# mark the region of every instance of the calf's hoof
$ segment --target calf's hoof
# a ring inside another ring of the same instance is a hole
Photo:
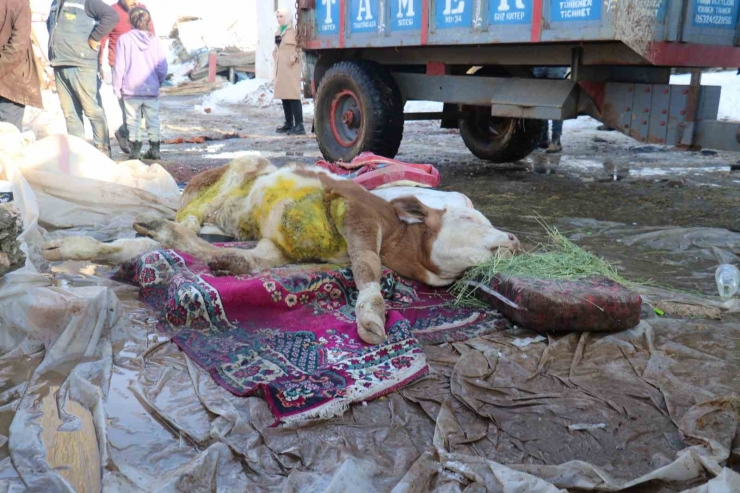
[[[88,260],[94,258],[98,253],[102,244],[93,238],[87,237],[69,237],[60,239],[50,240],[42,245],[40,251],[41,255],[48,261],[81,260]]]
[[[359,337],[366,343],[375,345],[380,344],[385,341],[387,337],[385,331],[385,303],[382,297],[379,287],[372,289],[367,289],[360,292],[356,305],[356,313]]]
[[[220,254],[207,263],[211,271],[214,276],[242,275],[254,273],[253,265],[245,255],[231,254]]]
[[[154,214],[149,213],[145,213],[137,216],[134,221],[133,227],[136,232],[142,235],[155,239],[164,245],[170,242],[171,239],[169,234],[170,226],[170,221]]]

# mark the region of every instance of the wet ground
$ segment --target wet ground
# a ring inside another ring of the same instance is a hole
[[[685,228],[708,227],[740,232],[740,171],[731,171],[731,167],[740,162],[740,155],[713,151],[689,152],[661,146],[644,145],[616,132],[599,132],[596,121],[584,117],[565,123],[562,154],[552,155],[537,151],[517,164],[495,165],[475,158],[467,149],[457,131],[439,128],[439,122],[407,122],[398,160],[435,164],[442,176],[441,188],[465,193],[495,225],[515,233],[527,243],[536,244],[544,239],[539,221],[556,225],[583,246],[603,255],[621,267],[627,277],[655,282],[677,288],[715,294],[713,275],[718,259],[704,255],[684,255],[680,262],[668,259],[654,248],[627,247],[618,240],[659,227]],[[293,161],[312,163],[321,158],[314,135],[295,137],[277,135],[273,130],[283,122],[280,106],[255,107],[246,105],[224,105],[209,115],[196,109],[203,95],[163,96],[161,117],[165,139],[205,136],[215,138],[237,133],[240,137],[194,144],[187,143],[163,146],[163,164],[182,185],[199,171],[224,164],[235,157],[258,153],[280,165]],[[621,228],[617,234],[598,234],[608,226]],[[306,128],[310,131],[311,107],[306,105]],[[585,218],[601,222],[572,221]]]

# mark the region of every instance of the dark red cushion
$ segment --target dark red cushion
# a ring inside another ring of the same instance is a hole
[[[541,332],[551,331],[558,332],[606,332],[624,330],[637,326],[640,321],[642,299],[639,295],[619,284],[603,277],[571,281],[524,278],[497,276],[491,284],[490,289],[502,295],[519,307],[515,308],[483,290],[478,290],[480,298],[488,302],[515,323],[521,327]]]

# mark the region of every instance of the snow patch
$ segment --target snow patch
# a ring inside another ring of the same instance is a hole
[[[722,87],[719,108],[718,120],[727,120],[740,121],[740,76],[737,75],[737,71],[731,71],[703,73],[701,82],[703,86],[718,86]],[[670,84],[689,85],[691,76],[690,74],[671,75]]]
[[[273,96],[273,83],[267,80],[254,78],[241,81],[236,84],[225,83],[223,87],[211,93],[203,98],[201,104],[195,107],[196,111],[217,114],[229,114],[229,110],[222,107],[224,105],[229,105],[246,104],[252,106],[264,107],[275,104],[280,104],[280,100],[275,100]]]
[[[443,112],[443,103],[439,102],[427,101],[407,101],[404,107],[404,112],[411,113],[434,112]]]

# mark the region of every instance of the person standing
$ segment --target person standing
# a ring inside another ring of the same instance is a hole
[[[53,0],[47,24],[49,32],[49,59],[54,70],[57,89],[69,134],[84,139],[83,113],[90,121],[93,131],[94,146],[110,157],[111,153],[108,127],[100,93],[101,81],[98,76],[100,40],[112,30],[119,20],[117,12],[101,0]]]
[[[274,98],[282,100],[285,117],[285,124],[277,129],[277,133],[286,133],[290,135],[305,135],[301,97],[301,66],[297,43],[297,36],[290,10],[286,8],[281,8],[276,11],[278,27],[275,37],[276,46],[274,50],[275,77]]]
[[[43,107],[35,58],[33,54],[31,42],[31,12],[29,0],[1,0],[0,5],[0,121],[12,124],[22,131],[22,125],[25,106]]]
[[[562,149],[561,140],[563,124],[563,120],[552,120],[552,136],[548,139],[550,121],[548,121],[543,130],[543,134],[540,141],[540,147],[545,148],[547,153],[559,153]],[[535,78],[562,79],[566,77],[567,71],[567,67],[535,67],[533,74]]]
[[[111,6],[119,16],[119,20],[110,33],[101,39],[100,56],[101,73],[100,78],[103,79],[102,71],[103,55],[106,45],[108,46],[108,63],[113,71],[115,60],[115,56],[118,39],[123,35],[132,30],[129,13],[134,8],[139,7],[146,8],[146,6],[138,0],[120,0]],[[125,108],[123,100],[119,98],[119,105],[121,109],[122,117],[122,124],[114,133],[116,139],[123,153],[130,153],[130,149],[128,141],[129,135]],[[151,32],[156,33],[152,24],[149,27]]]
[[[150,148],[143,158],[148,159],[160,159],[160,146],[159,95],[160,87],[167,75],[168,66],[163,48],[151,29],[151,17],[149,12],[140,6],[130,10],[130,23],[134,29],[118,38],[114,68],[113,88],[116,97],[123,101],[129,124],[131,147],[130,159],[140,159],[142,146],[141,114],[144,115],[149,136]]]

